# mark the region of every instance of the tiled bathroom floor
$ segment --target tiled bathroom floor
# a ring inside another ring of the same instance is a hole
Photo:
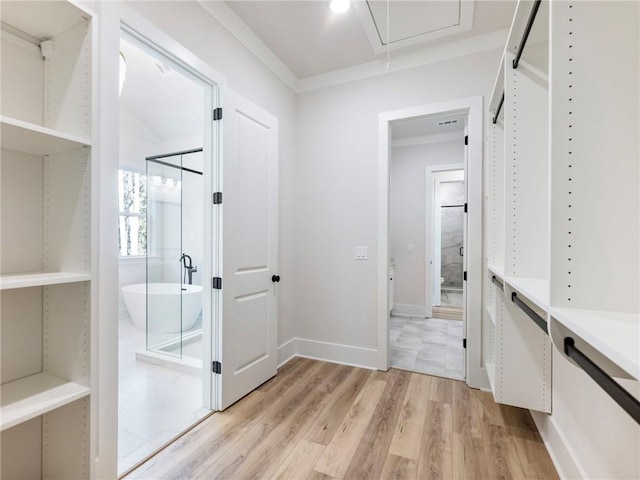
[[[135,327],[127,314],[122,314],[119,323],[119,400],[118,411],[119,415],[118,436],[118,472],[122,473],[156,450],[210,412],[202,406],[202,377],[168,368],[137,361],[134,353],[145,348],[145,332]]]
[[[424,318],[397,316],[391,316],[390,323],[390,365],[396,368],[456,379],[465,379],[464,367],[463,326],[462,321],[433,318]]]

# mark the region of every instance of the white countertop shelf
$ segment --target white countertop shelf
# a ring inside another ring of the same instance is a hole
[[[551,317],[568,329],[573,332],[585,342],[635,379],[640,380],[640,313],[628,313],[551,307],[550,311]]]
[[[548,311],[549,305],[549,280],[538,278],[514,277],[505,277],[505,281],[508,285],[546,312]]]
[[[80,137],[6,116],[0,116],[1,142],[2,148],[18,151],[40,156],[51,155],[64,152],[91,145],[90,140]]]
[[[489,271],[501,279],[504,279],[504,267],[500,265],[494,264],[488,264],[487,266]]]
[[[30,272],[32,273],[12,274],[8,274],[0,275],[0,290],[4,290],[22,288],[79,282],[91,281],[91,275],[84,273],[60,272]]]
[[[84,397],[90,394],[90,388],[44,373],[40,373],[5,384],[0,387],[0,432],[32,419]]]

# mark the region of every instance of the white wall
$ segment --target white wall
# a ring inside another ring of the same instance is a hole
[[[430,165],[459,164],[464,163],[464,146],[463,135],[460,131],[460,138],[456,140],[392,148],[390,168],[390,256],[395,259],[394,282],[394,303],[425,307],[425,221],[426,217],[425,206],[425,166]],[[408,252],[408,243],[415,247],[413,253]]]
[[[490,97],[501,52],[495,50],[310,92],[299,95],[298,112],[298,160],[295,180],[296,216],[296,316],[298,320],[297,336],[313,341],[360,347],[376,351],[387,346],[377,344],[377,288],[378,118],[380,112],[480,95]],[[354,261],[354,246],[368,245],[369,261]],[[375,365],[374,355],[371,351],[369,366]],[[335,347],[350,352],[354,349]]]

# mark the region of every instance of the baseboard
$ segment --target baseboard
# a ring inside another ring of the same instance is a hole
[[[328,362],[374,370],[377,370],[378,350],[326,342],[297,338],[293,338],[288,341],[278,348],[278,361],[279,367],[283,365],[296,356]]]
[[[296,356],[297,352],[297,339],[294,337],[287,341],[283,344],[277,348],[277,354],[278,368],[282,367],[286,363]]]
[[[394,303],[392,311],[392,314],[412,316],[426,318],[426,307],[423,305],[418,305],[404,304]]]
[[[577,460],[576,456],[568,442],[551,415],[535,411],[530,411],[533,419],[554,465],[561,479],[573,479],[580,478],[584,479],[588,478]]]

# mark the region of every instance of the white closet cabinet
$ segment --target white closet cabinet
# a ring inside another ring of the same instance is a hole
[[[487,266],[485,295],[484,360],[493,393],[497,402],[545,412],[551,412],[551,342],[548,336],[514,301],[513,296],[545,320],[549,303],[549,81],[549,3],[541,2],[521,56],[516,56],[535,2],[521,0],[518,4],[498,74],[489,110],[491,114],[487,140],[486,200],[487,236]],[[517,58],[517,69],[513,66]]]
[[[565,337],[572,337],[580,350],[611,376],[638,380],[640,372],[639,264],[640,260],[639,105],[640,60],[638,3],[632,2],[541,1],[517,69],[512,66],[535,1],[519,1],[489,107],[485,172],[486,263],[483,344],[484,362],[496,401],[549,413],[552,409],[552,356],[563,363]]]
[[[53,478],[78,479],[91,478],[90,455],[91,335],[94,284],[92,266],[94,247],[93,193],[92,112],[94,45],[92,38],[93,20],[91,13],[67,1],[3,2],[1,11],[2,29],[1,85],[0,236],[1,243],[0,274],[0,385],[1,477],[26,479]]]

